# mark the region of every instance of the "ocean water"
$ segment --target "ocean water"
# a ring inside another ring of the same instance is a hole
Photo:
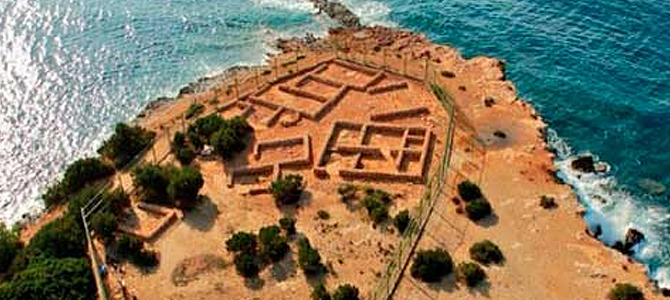
[[[551,127],[550,142],[557,152],[560,176],[573,186],[588,211],[586,218],[591,226],[602,225],[605,244],[621,239],[630,226],[641,230],[648,239],[636,249],[636,258],[648,265],[651,276],[665,286],[670,286],[670,245],[663,242],[670,238],[670,193],[651,195],[637,184],[645,178],[670,186],[670,34],[670,3],[665,0],[587,0],[563,1],[537,0],[342,0],[368,24],[396,26],[423,32],[432,39],[458,48],[466,56],[487,55],[500,57],[508,62],[508,77],[517,84],[521,97],[533,103]],[[324,33],[332,22],[314,13],[307,0],[154,0],[136,1],[120,0],[98,1],[0,0],[0,219],[11,222],[40,207],[38,197],[69,161],[91,154],[110,133],[114,122],[131,120],[153,97],[174,95],[183,84],[239,63],[252,64],[261,62],[276,37]],[[588,151],[610,166],[609,174],[580,176],[568,168],[571,157]]]

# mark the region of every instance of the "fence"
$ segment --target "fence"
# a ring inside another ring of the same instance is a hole
[[[444,78],[438,75],[438,68],[432,61],[425,59],[421,60],[411,59],[407,53],[398,56],[389,54],[385,51],[342,52],[336,50],[321,52],[305,52],[300,51],[275,57],[267,65],[234,72],[223,81],[213,88],[215,94],[222,95],[232,100],[262,89],[268,84],[272,84],[294,74],[299,73],[320,63],[334,59],[345,60],[384,70],[391,73],[426,83],[427,88],[442,92],[436,94],[449,118],[448,128],[445,135],[445,148],[439,164],[427,181],[422,198],[415,214],[405,232],[390,263],[388,264],[370,298],[374,300],[386,300],[391,298],[407,266],[431,214],[436,201],[441,195],[449,167],[454,129],[454,118],[455,106],[452,99],[444,92]],[[127,189],[124,183],[131,183],[129,171],[141,162],[162,163],[170,154],[171,134],[178,131],[180,126],[183,132],[196,118],[189,120],[185,117],[186,107],[179,116],[161,124],[153,124],[160,129],[151,144],[139,153],[124,169],[120,170],[112,181],[101,189],[99,193],[88,201],[87,205],[82,208],[81,215],[84,225],[87,246],[100,299],[109,300],[106,286],[98,270],[97,252],[88,228],[88,219],[92,214],[105,209],[101,195],[106,190],[117,185],[125,190],[129,194],[134,194],[135,188],[131,185]],[[192,96],[192,104],[202,104],[205,108],[203,114],[217,113],[216,101],[206,101]],[[151,156],[146,155],[151,151]]]
[[[371,291],[370,300],[386,300],[391,299],[406,269],[427,224],[437,200],[441,195],[449,167],[454,130],[454,119],[455,105],[453,101],[445,91],[441,79],[437,74],[438,68],[428,59],[410,61],[407,54],[395,57],[387,55],[387,51],[382,51],[380,56],[379,51],[363,52],[338,53],[337,58],[354,62],[381,69],[419,81],[423,81],[433,92],[441,103],[449,118],[449,122],[445,137],[445,147],[439,165],[429,178],[425,186],[424,193],[414,216],[407,227],[391,260],[383,271],[376,287]]]

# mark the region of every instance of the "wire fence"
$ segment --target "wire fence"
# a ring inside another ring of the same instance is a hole
[[[333,45],[332,49],[320,52],[299,50],[272,58],[267,64],[232,72],[226,79],[211,89],[213,93],[212,98],[189,95],[184,97],[191,97],[191,105],[198,104],[204,107],[203,115],[220,112],[218,103],[242,98],[267,86],[309,69],[318,64],[336,59],[345,60],[382,70],[426,83],[427,88],[444,90],[445,82],[443,77],[439,75],[439,66],[428,59],[414,59],[407,53],[390,55],[387,51],[338,51],[339,45]],[[455,105],[450,96],[443,92],[438,97],[449,118],[448,128],[445,134],[445,147],[438,167],[432,173],[426,183],[424,192],[415,214],[405,232],[390,263],[386,267],[377,285],[372,291],[371,300],[385,300],[391,298],[424,230],[436,201],[441,195],[449,167],[454,129],[454,121]],[[137,192],[132,183],[131,170],[139,165],[146,164],[160,164],[165,162],[171,152],[171,137],[178,131],[184,132],[197,118],[186,118],[187,106],[182,106],[180,111],[161,123],[153,123],[152,127],[156,128],[156,135],[152,142],[129,162],[123,169],[119,170],[111,181],[100,189],[99,193],[88,201],[81,211],[81,216],[84,224],[88,250],[99,296],[103,300],[109,299],[107,285],[98,270],[100,263],[88,226],[88,221],[92,215],[105,209],[102,195],[105,190],[117,187],[122,188],[129,196]]]

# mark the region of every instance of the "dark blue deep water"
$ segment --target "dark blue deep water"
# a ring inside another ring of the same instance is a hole
[[[457,47],[465,56],[486,55],[500,57],[508,63],[508,77],[516,83],[520,96],[534,104],[552,128],[551,142],[559,154],[557,161],[562,177],[573,186],[589,210],[587,219],[591,225],[602,224],[605,230],[603,240],[608,244],[622,237],[629,226],[641,229],[647,237],[646,243],[638,247],[636,257],[648,265],[653,276],[664,285],[670,284],[670,245],[664,243],[670,236],[670,193],[651,194],[639,183],[653,181],[670,187],[670,3],[666,0],[586,0],[564,1],[538,0],[376,0],[342,0],[367,22],[402,27],[422,32],[434,40]],[[261,62],[269,42],[278,37],[324,32],[331,22],[317,15],[306,0],[114,0],[102,1],[0,0],[0,219],[15,222],[22,214],[40,209],[38,197],[45,187],[56,178],[68,161],[93,153],[110,131],[112,123],[131,119],[153,98],[164,95],[174,95],[180,86],[201,76],[217,72],[240,62],[250,64]],[[571,156],[588,151],[612,167],[607,175],[577,177],[567,166]]]

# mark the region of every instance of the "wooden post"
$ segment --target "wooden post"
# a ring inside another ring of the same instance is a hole
[[[424,81],[427,81],[428,71],[428,59],[426,58],[424,58]]]
[[[185,132],[186,132],[185,121],[185,115],[183,114],[181,115],[182,131]]]
[[[238,83],[237,72],[234,77],[234,86],[235,98],[237,99],[239,96]]]
[[[386,48],[384,48],[382,53],[383,57],[383,69],[387,69],[387,62],[386,55],[387,53]]]
[[[152,145],[151,150],[152,150],[153,162],[156,163],[157,163],[156,155],[155,150],[155,145],[156,144]]]
[[[406,54],[404,55],[403,56],[403,75],[407,76],[407,54]]]

